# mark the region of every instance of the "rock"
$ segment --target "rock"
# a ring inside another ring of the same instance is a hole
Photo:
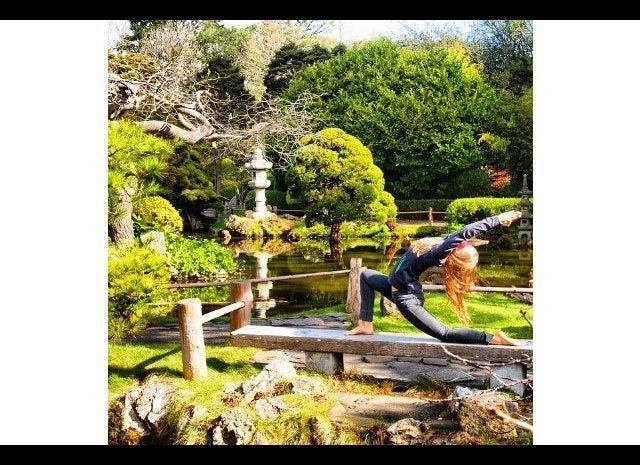
[[[208,432],[208,443],[212,445],[240,445],[249,444],[255,431],[255,427],[242,408],[236,408],[224,413],[216,419],[213,425]]]
[[[367,363],[389,363],[394,361],[397,359],[393,356],[389,356],[371,355],[366,355],[362,357],[362,360]]]
[[[461,370],[448,367],[439,367],[418,363],[395,361],[388,364],[387,366],[404,375],[408,381],[417,380],[418,377],[422,377],[452,384],[455,383],[467,383],[476,384],[481,383],[475,377]]]
[[[142,243],[146,245],[150,248],[158,252],[163,255],[166,255],[166,249],[165,236],[163,232],[155,231],[147,231],[149,232],[140,235],[140,239]]]
[[[533,304],[533,294],[531,293],[530,293],[509,292],[504,294],[510,297],[529,304]]]
[[[313,317],[305,317],[303,318],[295,318],[275,319],[271,321],[271,326],[324,326],[324,322],[321,318]]]
[[[146,436],[157,433],[165,426],[166,422],[167,406],[173,392],[173,386],[165,382],[160,381],[155,375],[151,375],[146,379],[142,385],[134,387],[125,395],[125,399],[123,413],[123,427],[125,430],[131,428],[142,436]]]
[[[420,421],[427,420],[433,420],[439,417],[446,408],[446,404],[430,402],[419,398],[396,395],[369,395],[338,392],[331,395],[340,402],[340,407],[336,406],[330,410],[329,417],[332,421],[345,421],[362,425],[371,424],[368,420],[394,422],[410,416]]]
[[[240,387],[240,390],[244,396],[245,401],[253,401],[257,396],[262,397],[267,397],[273,390],[278,381],[283,380],[289,380],[295,378],[296,374],[294,366],[288,361],[279,359],[270,363],[257,375],[243,382]]]
[[[430,365],[441,366],[445,366],[449,365],[449,361],[447,359],[435,358],[430,358],[426,357],[422,359],[422,363]]]
[[[422,358],[420,357],[399,357],[398,356],[397,361],[402,362],[407,362],[418,363],[422,362]]]
[[[282,396],[277,396],[275,397],[261,398],[255,401],[254,406],[260,417],[264,419],[272,419],[279,415],[281,411],[285,410],[289,408],[286,404]]]
[[[229,243],[231,239],[231,235],[229,231],[225,229],[219,232],[219,236],[224,244],[225,244]]]
[[[242,383],[240,382],[229,382],[225,384],[223,388],[223,393],[229,393],[233,392],[237,390],[241,387]]]
[[[492,391],[485,392],[466,388],[457,387],[454,393],[454,397],[467,396],[466,398],[452,402],[450,407],[453,411],[457,411],[460,425],[465,432],[472,436],[484,436],[501,438],[508,437],[516,437],[517,433],[513,425],[508,424],[488,411],[488,407],[495,407],[505,412],[515,413],[514,408],[514,403],[517,410],[517,404],[511,401],[504,393]]]
[[[305,359],[304,352],[296,352],[275,350],[260,351],[253,355],[252,361],[256,363],[265,365],[275,360],[282,359],[291,362],[294,366],[301,367],[305,366]]]
[[[302,221],[302,218],[286,213],[280,216],[284,219],[286,219],[292,221]]]
[[[406,418],[396,422],[386,430],[389,434],[388,443],[397,445],[428,444],[428,433],[430,429],[429,425],[425,422],[421,422],[412,418]]]
[[[325,383],[321,379],[305,376],[298,376],[291,380],[291,390],[294,394],[307,395],[325,395],[328,393],[328,389]]]
[[[323,445],[331,443],[331,431],[332,433],[331,425],[316,416],[312,416],[308,421],[308,425],[310,429],[310,440],[311,444],[316,445]]]
[[[391,315],[396,316],[400,316],[402,315],[395,304],[391,301],[383,296],[381,296],[380,305],[381,314],[384,316]]]

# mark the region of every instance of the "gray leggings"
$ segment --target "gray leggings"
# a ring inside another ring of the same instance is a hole
[[[423,307],[424,301],[424,293],[403,293],[399,291],[391,292],[391,285],[387,276],[375,270],[365,269],[362,273],[360,279],[361,301],[360,320],[369,322],[373,321],[373,312],[375,295],[374,291],[380,292],[383,296],[392,301],[407,320],[420,330],[444,342],[476,344],[488,344],[493,335],[484,332],[468,328],[450,328],[439,321]]]

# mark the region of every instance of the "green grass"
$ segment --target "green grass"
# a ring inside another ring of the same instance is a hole
[[[202,381],[188,382],[182,378],[182,361],[179,343],[148,343],[146,344],[109,344],[108,371],[109,402],[125,394],[137,382],[150,374],[164,375],[176,378],[176,382],[179,387],[188,387],[197,394],[195,402],[208,402],[211,391],[221,390],[225,383],[244,380],[260,372],[261,366],[249,363],[250,357],[259,349],[249,348],[233,347],[225,345],[206,345],[206,355],[209,379]]]
[[[471,328],[492,332],[499,329],[514,338],[529,339],[533,337],[533,330],[520,314],[521,309],[526,310],[527,316],[533,324],[533,306],[523,303],[499,293],[468,293],[465,297],[472,321]],[[425,306],[434,316],[447,325],[455,327],[461,327],[443,292],[425,292]],[[418,333],[422,332],[402,317],[388,316],[382,316],[379,309],[379,298],[376,298],[374,309],[374,327],[376,331]],[[324,314],[345,312],[345,304],[340,304],[328,307],[312,309],[301,312],[297,312],[286,316],[309,316]]]

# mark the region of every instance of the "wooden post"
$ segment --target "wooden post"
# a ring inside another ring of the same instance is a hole
[[[433,208],[431,207],[429,207],[428,213],[428,217],[429,225],[433,225]]]
[[[247,325],[251,325],[251,311],[253,300],[251,288],[251,283],[247,281],[235,281],[231,283],[231,300],[235,302],[242,301],[245,305],[241,308],[233,311],[230,315],[230,331],[233,331]]]
[[[178,312],[182,351],[183,369],[183,375],[186,380],[198,380],[207,378],[207,370],[203,330],[201,321],[202,317],[201,302],[198,298],[181,299],[178,303]]]
[[[350,263],[350,269],[346,309],[350,312],[353,325],[356,325],[359,318],[360,306],[361,306],[360,283],[360,277],[362,270],[367,267],[362,267],[362,258],[351,258]]]

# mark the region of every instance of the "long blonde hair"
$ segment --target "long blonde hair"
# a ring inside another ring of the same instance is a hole
[[[454,312],[460,321],[465,326],[469,326],[471,322],[464,299],[464,295],[476,279],[476,266],[478,262],[478,252],[473,246],[469,245],[465,247],[454,249],[447,257],[444,262],[443,269],[443,276],[446,296],[453,308]],[[413,243],[412,246],[414,253],[419,256],[440,243],[440,240],[431,238],[423,238]]]

